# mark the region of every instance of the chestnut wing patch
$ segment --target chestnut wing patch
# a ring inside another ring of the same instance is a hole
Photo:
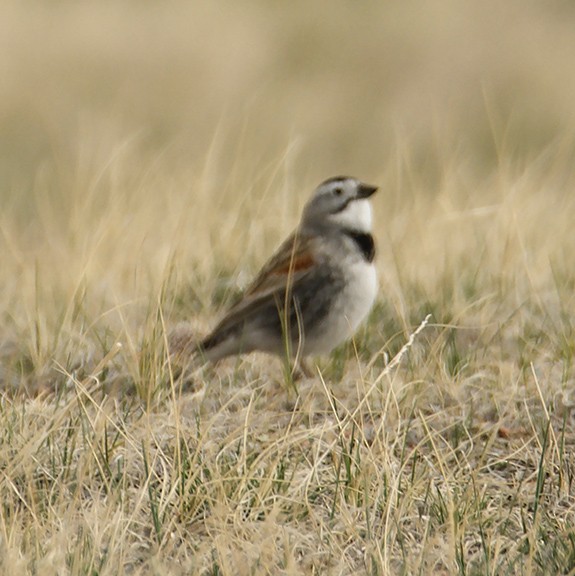
[[[294,255],[294,258],[283,263],[283,265],[277,267],[270,271],[271,274],[278,275],[287,275],[306,270],[312,267],[315,262],[310,252]]]
[[[293,234],[283,243],[275,254],[262,269],[260,273],[246,291],[246,296],[284,288],[290,283],[294,282],[314,266],[316,262],[314,258],[309,237],[297,237]]]

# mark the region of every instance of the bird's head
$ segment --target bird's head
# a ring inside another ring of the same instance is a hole
[[[339,227],[364,232],[371,232],[372,215],[369,199],[379,188],[364,183],[355,178],[349,177],[333,177],[319,185],[304,209],[301,223],[305,227]]]

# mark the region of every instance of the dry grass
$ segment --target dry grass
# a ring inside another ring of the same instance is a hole
[[[289,8],[257,0],[238,4],[221,2],[5,4],[0,25],[0,560],[2,574],[575,574],[574,498],[575,202],[575,111],[573,7],[561,2],[398,3],[294,2]],[[186,383],[173,378],[164,350],[166,330],[185,319],[201,334],[293,225],[311,188],[324,177],[346,172],[382,185],[375,200],[381,297],[366,326],[353,342],[319,362],[317,378],[299,382],[297,394],[283,377],[280,362],[256,355],[198,368]]]

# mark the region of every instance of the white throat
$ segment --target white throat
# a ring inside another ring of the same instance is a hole
[[[356,230],[362,232],[368,233],[371,231],[372,223],[372,212],[369,200],[368,199],[351,201],[342,212],[330,216],[330,220],[345,228]]]

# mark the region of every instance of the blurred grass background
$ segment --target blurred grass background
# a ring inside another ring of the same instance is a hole
[[[35,573],[161,573],[236,574],[243,564],[254,573],[523,573],[573,573],[573,417],[575,281],[575,73],[575,4],[566,1],[376,2],[169,1],[165,2],[3,2],[0,19],[0,385],[3,391],[27,393],[28,402],[2,394],[1,461],[0,568]],[[160,346],[166,326],[188,319],[199,333],[212,326],[220,310],[293,227],[314,185],[336,174],[349,174],[382,186],[374,202],[381,294],[367,328],[323,366],[329,386],[305,382],[294,410],[276,367],[256,355],[203,374],[206,391],[187,396],[169,380]],[[434,318],[393,376],[386,377],[382,353],[395,354],[428,312]],[[103,370],[97,363],[119,341],[125,346]],[[109,401],[108,381],[120,392]]]
[[[376,208],[383,267],[393,251],[407,277],[433,292],[438,287],[453,250],[483,269],[480,257],[490,221],[489,208],[510,197],[514,183],[529,181],[535,219],[541,218],[541,230],[529,229],[537,236],[557,235],[554,209],[563,214],[571,196],[575,86],[571,62],[575,47],[573,6],[564,2],[379,3],[324,2],[279,4],[253,1],[240,3],[198,2],[4,3],[0,29],[0,185],[4,334],[34,332],[45,341],[73,306],[91,307],[88,323],[119,306],[158,294],[168,266],[176,264],[183,283],[195,285],[204,302],[214,287],[198,281],[241,265],[252,271],[295,223],[300,206],[316,183],[333,174],[351,174],[383,185]],[[462,225],[452,233],[461,239],[446,246],[447,236],[436,233],[446,219]],[[524,191],[509,201],[518,220],[523,220]],[[483,218],[474,240],[469,236],[476,220]],[[58,351],[45,343],[47,357]],[[440,204],[433,226],[429,216]]]
[[[95,165],[106,160],[119,142],[134,140],[153,157],[182,162],[201,170],[215,135],[221,133],[224,143],[217,176],[226,181],[239,147],[251,149],[256,173],[283,154],[289,142],[299,142],[298,171],[315,177],[340,169],[379,174],[400,142],[409,142],[409,153],[424,170],[443,169],[443,158],[460,149],[482,173],[494,166],[504,145],[507,151],[532,158],[574,123],[573,101],[575,82],[569,68],[573,49],[571,4],[558,2],[456,3],[364,3],[359,8],[351,2],[296,2],[288,8],[276,3],[253,2],[238,3],[211,2],[35,4],[5,3],[2,25],[2,174],[7,186],[29,186],[38,167],[46,164],[63,175],[84,162],[82,150]]]

